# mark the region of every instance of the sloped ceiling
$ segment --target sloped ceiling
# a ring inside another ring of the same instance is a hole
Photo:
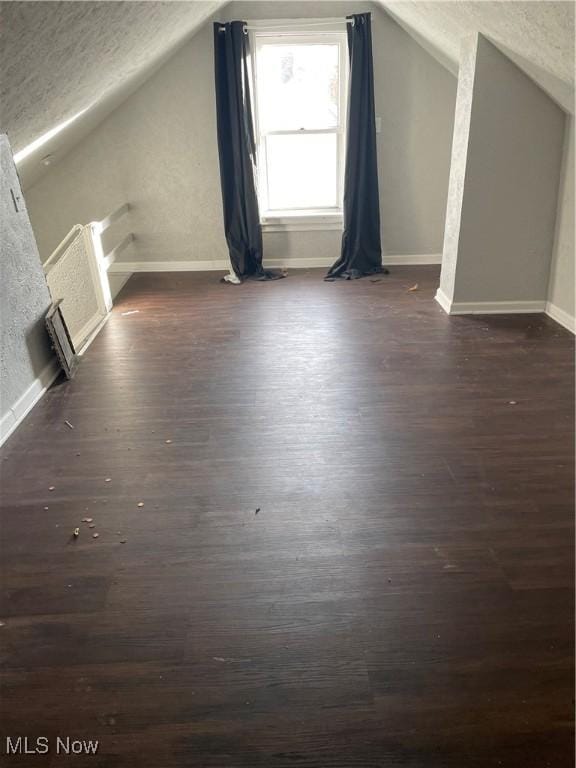
[[[421,2],[417,0],[379,0],[380,5],[436,58],[455,73],[458,68],[460,42],[463,37],[478,32],[485,35],[534,80],[567,111],[573,112],[574,88],[574,2],[520,2],[511,0],[467,2],[463,0],[448,2]]]
[[[154,71],[181,43],[192,35],[206,20],[227,4],[225,0],[84,2],[79,0],[63,2],[1,2],[0,79],[1,130],[9,135],[14,152],[19,153],[48,132],[69,121],[67,126],[17,165],[26,187],[44,170],[39,160],[48,154],[61,156],[101,121]],[[379,0],[379,5],[402,25],[406,31],[452,72],[457,72],[461,38],[469,34],[482,31],[568,111],[573,111],[574,67],[574,2],[455,1],[445,2]]]
[[[223,0],[186,2],[3,2],[1,6],[0,73],[1,130],[8,133],[14,153],[18,153],[45,134],[71,119],[61,136],[39,148],[29,160],[19,164],[20,173],[32,162],[36,165],[46,153],[69,147],[100,121],[132,91],[182,42],[193,34],[209,16],[225,4]]]

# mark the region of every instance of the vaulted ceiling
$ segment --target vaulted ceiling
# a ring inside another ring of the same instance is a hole
[[[20,152],[45,134],[70,121],[60,137],[56,137],[33,154],[35,162],[46,154],[72,144],[99,122],[142,82],[185,40],[201,26],[211,14],[225,4],[222,0],[195,0],[191,2],[83,2],[5,2],[1,3],[0,79],[1,130],[8,133],[14,153]]]
[[[21,173],[34,166],[48,153],[64,152],[103,119],[209,18],[227,4],[224,0],[194,0],[161,2],[2,2],[0,77],[1,129],[9,134],[14,151],[23,154],[41,137],[68,122],[67,127],[19,162]],[[460,42],[463,36],[477,32],[485,34],[568,111],[573,111],[574,71],[574,2],[539,2],[485,1],[431,2],[416,0],[379,0],[379,5],[440,62],[453,72],[457,72]]]
[[[478,32],[484,34],[558,102],[565,110],[573,112],[574,79],[574,2],[525,2],[508,0],[469,2],[463,0],[455,2],[408,0],[380,0],[380,5],[436,58],[455,73],[458,68],[460,42],[463,37]]]

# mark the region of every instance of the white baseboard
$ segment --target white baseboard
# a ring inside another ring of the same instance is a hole
[[[451,302],[450,314],[504,314],[541,313],[545,311],[546,301],[509,301],[487,302]]]
[[[480,314],[507,314],[530,313],[543,313],[546,309],[546,302],[537,300],[529,301],[508,301],[486,302],[455,302],[450,300],[439,288],[435,297],[438,302],[447,313],[451,315]]]
[[[55,357],[45,367],[23,394],[8,410],[0,419],[0,445],[2,445],[14,431],[41,398],[58,375],[61,370]]]
[[[437,301],[447,314],[450,314],[452,302],[439,287],[435,295],[435,300]]]
[[[140,262],[114,262],[109,269],[109,273],[123,273],[152,272],[193,271],[228,271],[229,267],[229,262],[225,260],[209,260],[187,261],[164,261],[154,262],[150,261]]]
[[[564,310],[563,310],[551,302],[547,302],[545,312],[553,319],[565,328],[573,333],[576,333],[576,319]]]
[[[389,255],[383,255],[383,261],[385,266],[418,265],[440,265],[442,262],[442,253],[431,253],[429,254],[411,254]]]
[[[144,262],[128,262],[116,261],[111,266],[108,272],[117,273],[191,271],[228,271],[230,267],[229,261],[225,259],[216,259],[214,260],[204,260]],[[336,261],[337,255],[333,257],[321,257],[290,259],[271,259],[265,260],[265,266],[271,268],[303,269],[314,268],[328,268]],[[383,260],[385,266],[413,265],[428,265],[441,264],[441,254],[408,254],[404,255],[384,255]]]

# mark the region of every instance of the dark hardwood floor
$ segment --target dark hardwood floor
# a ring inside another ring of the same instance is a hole
[[[437,267],[398,267],[380,281],[322,283],[320,270],[292,274],[285,281],[234,286],[219,284],[216,273],[134,275],[118,300],[113,315],[87,353],[73,382],[54,386],[2,450],[0,644],[2,665],[0,755],[2,765],[167,768],[395,768],[563,768],[573,765],[573,645],[574,337],[543,315],[447,317],[433,299],[439,273]],[[7,756],[5,736],[49,737],[49,754]],[[56,755],[55,736],[99,740],[96,756]]]

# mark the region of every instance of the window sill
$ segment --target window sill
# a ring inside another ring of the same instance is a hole
[[[266,214],[261,217],[262,230],[264,233],[273,232],[310,231],[328,231],[333,230],[342,231],[343,227],[343,218],[341,212],[333,213],[317,213],[312,212],[295,214],[287,213]]]

